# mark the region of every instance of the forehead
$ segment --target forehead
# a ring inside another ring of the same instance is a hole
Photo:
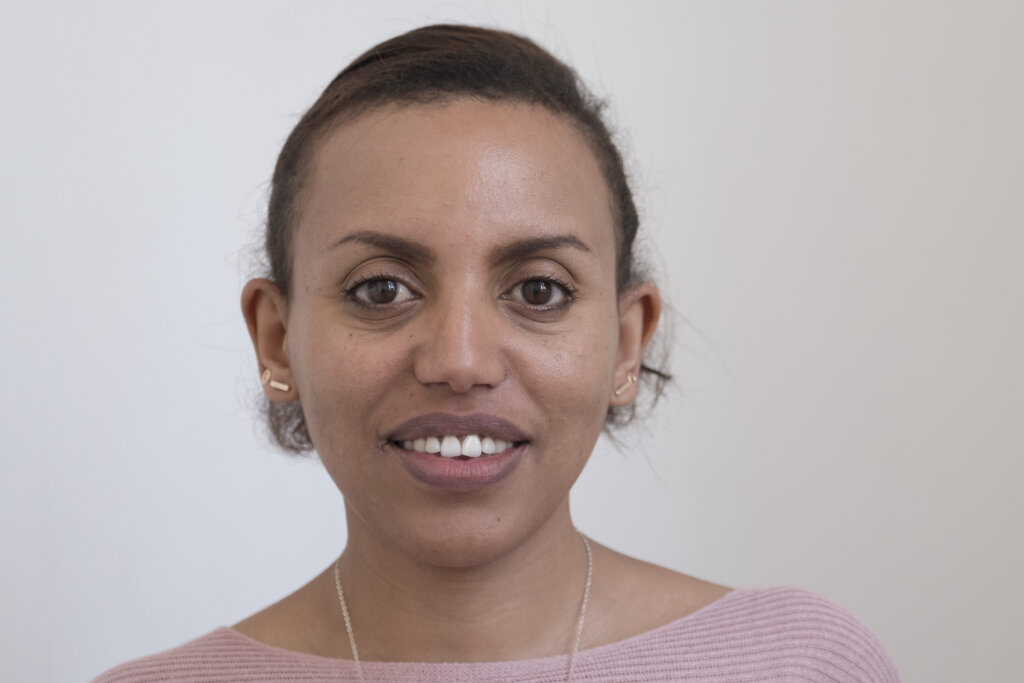
[[[389,106],[373,109],[332,132],[317,148],[302,196],[297,240],[314,249],[325,248],[348,232],[386,227],[453,242],[534,236],[545,231],[576,234],[595,249],[614,249],[614,224],[607,186],[596,157],[570,121],[539,106],[460,99],[444,104]]]

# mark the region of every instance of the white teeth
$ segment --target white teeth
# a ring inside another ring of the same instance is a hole
[[[479,457],[482,453],[482,447],[480,437],[477,435],[468,435],[463,439],[461,447],[461,455],[473,458]]]
[[[405,440],[400,442],[402,448],[422,453],[439,454],[444,457],[451,458],[461,456],[475,458],[485,454],[489,455],[502,452],[514,446],[514,442],[506,441],[489,437],[482,437],[476,434],[470,434],[461,439],[455,435],[423,437],[412,440]]]
[[[445,436],[441,442],[440,455],[449,458],[461,455],[461,445],[457,437],[451,436]]]

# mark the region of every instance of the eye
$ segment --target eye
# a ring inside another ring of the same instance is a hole
[[[385,277],[375,277],[358,282],[347,291],[347,297],[360,304],[368,306],[385,306],[391,304],[400,303],[414,298],[412,292],[403,284],[397,280]]]
[[[511,298],[531,306],[540,307],[551,309],[558,308],[567,304],[571,301],[571,291],[568,286],[550,279],[543,279],[537,278],[524,281],[516,286],[511,293]]]

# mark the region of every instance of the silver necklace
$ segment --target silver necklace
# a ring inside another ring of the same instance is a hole
[[[574,674],[576,659],[579,649],[584,621],[591,588],[593,572],[593,560],[591,546],[587,537],[577,530],[577,532],[584,545],[587,556],[587,573],[585,586],[575,630],[575,636],[572,649],[570,653],[566,681],[571,682]],[[344,594],[340,577],[340,555],[334,566],[334,577],[351,650],[356,667],[359,681],[366,683],[361,662],[359,658],[350,616]]]

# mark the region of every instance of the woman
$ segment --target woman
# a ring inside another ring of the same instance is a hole
[[[895,669],[877,640],[849,614],[812,594],[794,589],[732,590],[621,555],[578,534],[570,518],[568,495],[604,426],[626,419],[638,393],[665,376],[644,364],[644,353],[660,318],[660,294],[633,262],[637,215],[619,156],[594,101],[570,69],[523,37],[473,27],[435,26],[416,30],[373,48],[342,72],[296,126],[281,152],[273,179],[266,238],[270,275],[247,283],[241,301],[256,353],[272,431],[286,450],[315,450],[346,500],[348,543],[336,563],[291,595],[244,621],[167,652],[113,669],[98,680],[493,680],[897,680]]]

